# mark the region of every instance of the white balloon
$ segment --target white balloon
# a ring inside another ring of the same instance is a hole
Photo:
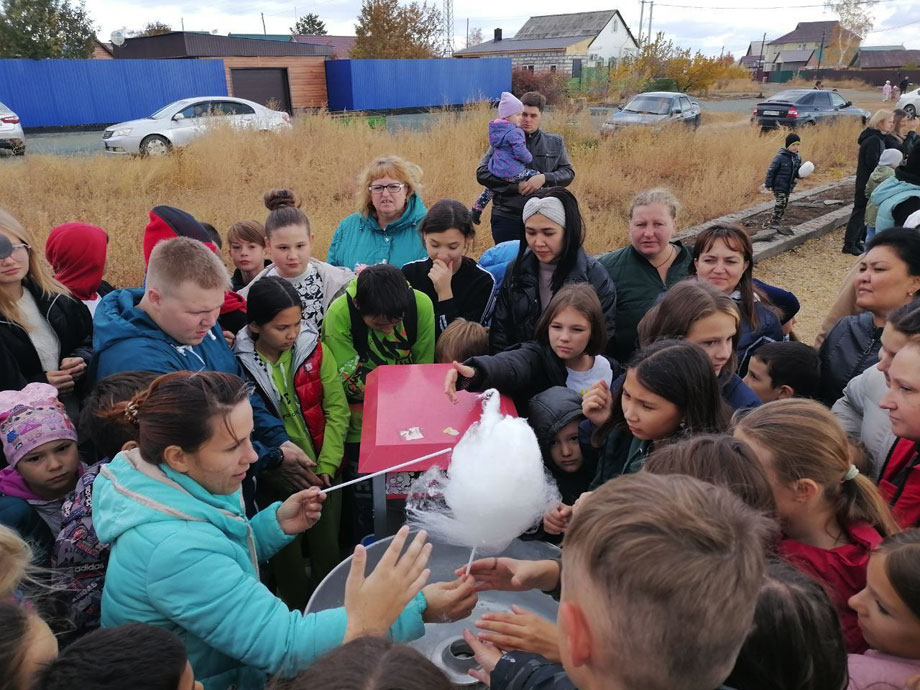
[[[475,549],[477,553],[497,553],[506,549],[513,540],[539,523],[546,511],[558,504],[560,497],[554,482],[545,470],[540,449],[534,432],[524,419],[501,415],[499,394],[493,389],[483,394],[483,413],[480,421],[471,427],[456,446],[447,473],[436,466],[427,471],[412,484],[407,502],[409,525],[426,530],[433,540]]]
[[[814,172],[815,168],[814,164],[810,161],[807,161],[801,165],[799,169],[798,176],[800,178],[806,178]]]

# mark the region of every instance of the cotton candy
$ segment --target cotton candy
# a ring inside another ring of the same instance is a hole
[[[427,531],[433,540],[476,549],[477,553],[497,553],[506,549],[513,540],[539,523],[544,513],[561,500],[556,486],[545,470],[536,436],[524,419],[501,415],[498,392],[493,389],[483,395],[483,412],[480,422],[472,425],[454,449],[448,472],[434,466],[411,485],[407,506],[410,526]]]
[[[811,161],[807,161],[801,165],[798,172],[798,177],[803,179],[809,176],[815,171],[815,165]]]

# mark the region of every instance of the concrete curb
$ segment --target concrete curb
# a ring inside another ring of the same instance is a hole
[[[792,227],[793,236],[775,235],[773,239],[754,242],[755,262],[771,258],[800,245],[808,240],[825,235],[844,224],[851,214],[853,205],[849,204],[844,206],[830,207],[828,213]],[[771,209],[775,203],[771,200],[716,218],[686,229],[676,238],[691,243],[694,237],[704,230],[714,225],[724,223],[739,223],[746,218]],[[855,180],[855,176],[849,176],[840,180],[790,195],[790,202],[804,199],[845,185]]]

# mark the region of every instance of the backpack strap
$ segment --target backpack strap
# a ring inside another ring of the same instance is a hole
[[[417,340],[418,332],[418,309],[415,291],[411,288],[408,289],[408,301],[406,310],[404,315],[403,322],[406,332],[407,339],[410,349],[414,346]]]
[[[350,315],[352,342],[360,361],[368,361],[370,352],[368,342],[368,329],[351,295],[346,292],[346,297]]]

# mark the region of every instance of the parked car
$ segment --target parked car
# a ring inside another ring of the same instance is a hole
[[[838,118],[860,118],[864,125],[871,115],[869,111],[853,106],[852,102],[845,100],[838,92],[812,89],[792,89],[778,92],[768,100],[757,104],[753,112],[752,121],[764,129],[773,129],[781,126],[790,128],[832,121]]]
[[[102,134],[106,153],[125,155],[164,155],[174,147],[181,147],[205,133],[210,125],[226,123],[235,128],[262,131],[274,131],[291,128],[290,116],[285,112],[274,111],[254,102],[242,99],[222,96],[189,98],[170,103],[146,118],[124,122],[108,127]]]
[[[14,155],[21,156],[25,154],[26,147],[25,142],[25,136],[20,119],[17,114],[0,101],[0,148],[10,149]]]
[[[658,126],[674,123],[680,123],[695,127],[699,126],[701,118],[701,109],[699,103],[685,94],[676,92],[647,92],[636,95],[624,106],[603,123],[601,130],[603,134],[610,134],[618,129],[635,125]]]
[[[904,110],[912,117],[916,117],[918,112],[920,112],[920,88],[918,88],[901,95],[896,107]]]

